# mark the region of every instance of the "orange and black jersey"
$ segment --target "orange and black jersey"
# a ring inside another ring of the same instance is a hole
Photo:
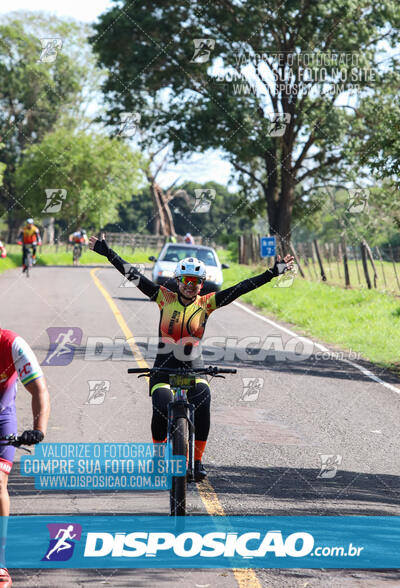
[[[156,284],[138,272],[135,266],[126,262],[103,241],[96,241],[95,251],[106,256],[111,263],[129,280],[135,280],[137,286],[141,292],[157,303],[160,310],[159,335],[161,343],[182,344],[186,346],[189,342],[194,346],[198,345],[204,334],[207,321],[212,312],[232,302],[242,295],[255,289],[269,282],[274,276],[273,271],[267,270],[261,274],[243,281],[229,288],[202,296],[198,295],[193,302],[185,306],[182,302],[179,292],[174,292],[162,286]]]
[[[34,225],[31,226],[25,225],[20,232],[18,237],[18,241],[22,241],[25,244],[40,244],[41,240],[39,229]]]

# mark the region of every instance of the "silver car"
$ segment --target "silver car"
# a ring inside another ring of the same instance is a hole
[[[206,267],[206,280],[200,293],[203,294],[220,290],[223,282],[223,277],[222,270],[230,267],[226,264],[221,264],[214,249],[210,247],[180,243],[167,243],[160,252],[158,259],[153,256],[149,256],[149,260],[155,262],[152,272],[152,279],[156,284],[163,285],[172,290],[176,291],[177,287],[174,277],[174,271],[178,262],[183,259],[189,257],[195,257],[204,263]]]

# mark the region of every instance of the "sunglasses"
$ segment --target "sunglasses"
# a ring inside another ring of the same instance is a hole
[[[202,282],[201,278],[194,276],[180,276],[179,279],[180,283],[187,285],[190,283],[195,284],[193,285],[198,285]]]

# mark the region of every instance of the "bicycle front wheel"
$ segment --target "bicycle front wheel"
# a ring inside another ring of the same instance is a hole
[[[176,516],[186,516],[186,476],[172,477],[172,487],[170,493],[170,499],[171,515]],[[188,438],[188,424],[186,418],[180,417],[174,421],[172,435],[172,450],[173,456],[187,456]]]
[[[27,279],[29,277],[29,273],[32,266],[32,257],[30,252],[29,251],[26,257],[26,275]]]

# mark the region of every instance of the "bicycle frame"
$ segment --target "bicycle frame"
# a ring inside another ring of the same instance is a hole
[[[78,243],[73,243],[73,263],[74,265],[78,265],[80,258],[82,255],[83,249],[82,244]]]
[[[184,418],[188,422],[189,430],[188,440],[187,473],[187,482],[194,482],[193,474],[194,470],[194,446],[195,434],[194,415],[195,409],[194,405],[188,402],[187,395],[189,390],[195,383],[195,379],[186,387],[182,387],[180,383],[183,378],[180,376],[170,376],[170,386],[174,396],[172,401],[168,405],[168,419],[167,442],[169,445],[172,441],[172,436],[174,429],[174,424],[177,418]]]
[[[31,244],[24,244],[23,247],[23,264],[24,264],[26,268],[25,273],[26,271],[26,277],[29,277],[29,272],[33,265],[32,258],[32,251],[33,245]]]

